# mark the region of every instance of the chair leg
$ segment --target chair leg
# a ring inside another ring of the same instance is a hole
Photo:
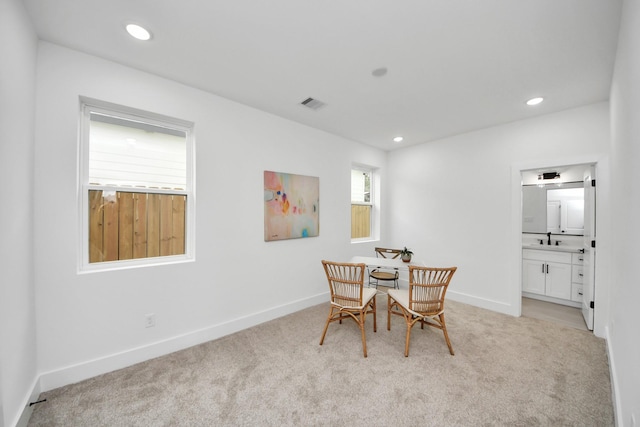
[[[325,338],[326,333],[329,325],[333,316],[333,307],[331,307],[327,319],[321,338],[319,345],[322,345]]]
[[[366,318],[367,313],[369,307],[371,307],[371,311],[373,315],[373,326],[374,332],[377,332],[377,327],[376,312],[377,310],[376,305],[376,301],[375,296],[370,303],[365,306],[360,314],[358,323],[361,331],[362,342],[363,346],[363,354],[366,359],[367,355],[366,338],[365,327],[364,329]]]
[[[392,299],[390,295],[388,295],[387,314],[387,330],[390,331],[390,323],[391,313]]]
[[[376,298],[374,295],[374,297],[372,300],[372,306],[373,322],[373,326],[374,332],[377,332],[377,307]]]
[[[445,339],[451,355],[453,356],[454,354],[450,340],[447,331],[445,323],[444,314],[445,313],[441,313],[439,316],[440,321],[444,335]]]
[[[352,313],[345,313],[347,314],[356,321],[361,331],[364,358],[367,357],[366,337],[364,325],[365,326],[366,315],[370,306],[371,312],[374,316],[374,332],[377,332],[377,325],[376,316],[377,308],[376,299],[374,298],[371,302],[364,307],[358,314]],[[322,345],[326,336],[329,324],[333,321],[339,320],[341,324],[343,315],[340,310],[336,313],[336,307],[331,306],[322,334],[319,345]],[[341,317],[335,318],[336,314]]]
[[[359,321],[358,323],[361,331],[362,342],[363,348],[363,354],[365,358],[367,357],[366,338],[366,336],[364,328],[364,322],[366,314],[366,306],[360,314]]]
[[[362,325],[361,331],[363,348],[363,355],[366,359],[367,355],[366,338],[364,328]]]
[[[407,330],[406,334],[405,351],[405,357],[408,357],[409,353],[410,336],[412,327],[413,325],[409,322],[411,321],[407,321]]]

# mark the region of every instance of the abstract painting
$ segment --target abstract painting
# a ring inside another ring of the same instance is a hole
[[[264,171],[264,241],[270,241],[319,236],[319,178],[308,176],[268,171]]]

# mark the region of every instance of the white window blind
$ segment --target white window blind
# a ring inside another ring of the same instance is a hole
[[[356,170],[352,169],[351,174],[351,199],[352,203],[369,203],[370,199],[369,178],[370,173],[360,170]]]
[[[108,185],[147,188],[181,189],[186,189],[187,165],[186,133],[182,131],[95,113],[90,114],[89,185]]]

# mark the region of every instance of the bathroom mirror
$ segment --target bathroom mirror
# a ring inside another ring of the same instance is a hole
[[[523,233],[537,233],[544,234],[548,233],[566,235],[584,235],[584,191],[582,182],[574,182],[570,183],[537,185],[522,185],[523,207],[523,218],[522,229]]]

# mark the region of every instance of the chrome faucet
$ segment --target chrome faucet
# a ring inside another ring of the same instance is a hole
[[[548,232],[547,235],[548,238],[547,245],[551,245],[551,232]]]

